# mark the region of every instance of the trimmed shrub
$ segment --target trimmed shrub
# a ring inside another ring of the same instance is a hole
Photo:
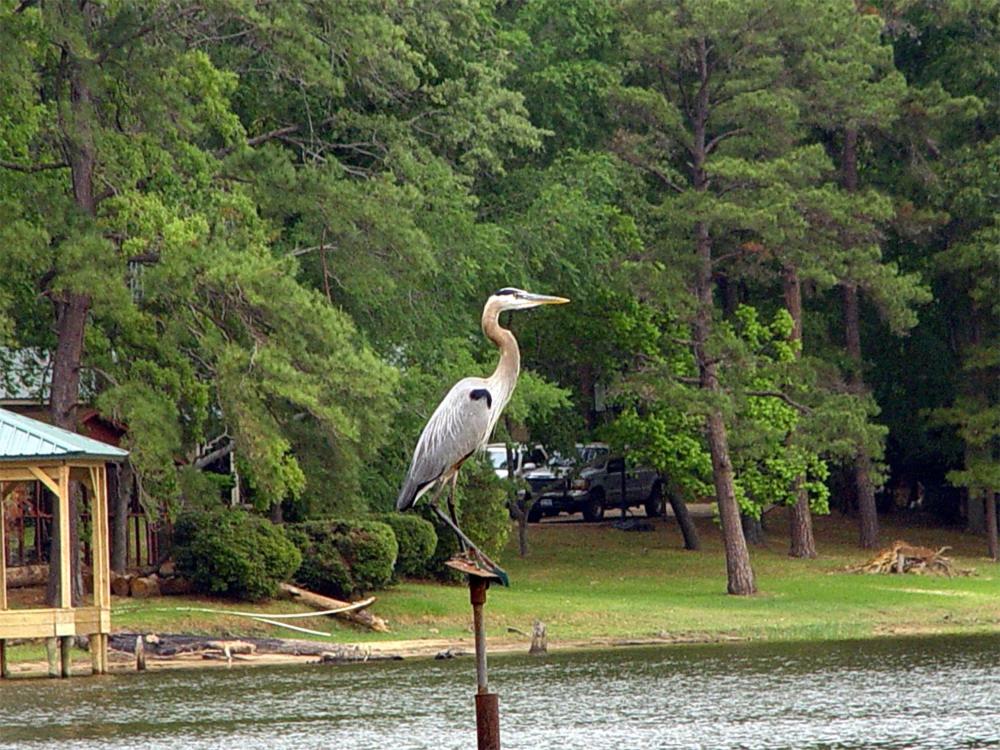
[[[295,524],[290,526],[292,537],[298,546],[303,558],[295,579],[310,590],[333,596],[348,597],[383,587],[391,581],[398,552],[396,537],[389,525],[376,521],[351,521],[328,519]]]
[[[398,554],[394,571],[396,576],[425,576],[430,574],[428,564],[438,544],[437,533],[432,523],[418,516],[395,512],[377,515],[376,519],[387,524],[392,528],[398,544]]]
[[[178,572],[191,579],[196,589],[202,592],[252,600],[258,600],[274,596],[281,582],[289,580],[301,563],[301,556],[296,546],[286,536],[284,529],[260,517],[239,509],[220,508],[215,510],[188,512],[181,515],[175,525],[174,552]]]

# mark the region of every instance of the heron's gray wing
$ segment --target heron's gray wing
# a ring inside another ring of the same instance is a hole
[[[490,423],[490,414],[494,405],[493,397],[482,378],[467,378],[454,385],[431,416],[418,441],[411,464],[397,502],[397,508],[403,510],[411,506],[420,490],[441,477],[452,467],[460,463],[483,444],[487,440]]]

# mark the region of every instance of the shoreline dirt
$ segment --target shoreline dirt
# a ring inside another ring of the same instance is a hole
[[[312,653],[280,653],[261,649],[253,654],[233,654],[229,660],[219,651],[199,651],[160,656],[146,652],[146,672],[178,669],[231,667],[328,664],[334,666],[378,661],[447,658],[473,658],[474,641],[472,637],[329,644],[326,650],[334,654],[347,654],[347,658],[324,660],[317,646],[326,645],[318,642],[282,639],[283,647],[292,650],[298,643]],[[623,638],[603,637],[549,642],[549,653],[647,646],[746,642],[748,638],[723,634],[683,634],[674,636]],[[489,655],[529,654],[530,638],[520,639],[500,639],[489,642]],[[12,662],[9,666],[11,678],[46,676],[48,668],[46,660]],[[109,652],[109,672],[116,674],[136,671],[134,654],[112,648]],[[72,662],[72,676],[89,676],[91,668],[89,656],[75,655]],[[255,643],[254,638],[241,638],[240,643]],[[257,639],[271,643],[277,639]]]

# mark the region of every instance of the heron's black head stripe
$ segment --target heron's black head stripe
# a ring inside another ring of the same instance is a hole
[[[475,400],[486,399],[488,409],[492,407],[492,396],[487,389],[482,388],[480,389],[475,389],[470,392],[470,399]]]
[[[494,293],[494,296],[512,295],[516,294],[519,290],[511,288],[503,288]]]

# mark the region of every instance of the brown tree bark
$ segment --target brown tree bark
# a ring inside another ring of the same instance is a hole
[[[745,513],[741,513],[741,524],[743,531],[744,537],[749,545],[756,546],[763,546],[765,543],[765,537],[762,519],[753,517]]]
[[[876,547],[878,543],[878,518],[873,484],[871,480],[871,461],[866,451],[859,446],[855,459],[853,468],[854,482],[856,487],[860,526],[859,547],[868,549]],[[854,369],[850,376],[850,385],[855,392],[860,393],[866,389],[861,372],[862,362],[860,339],[860,324],[858,291],[856,285],[848,283],[844,285],[845,335],[848,355]]]
[[[712,462],[714,482],[724,543],[727,571],[727,591],[735,595],[751,595],[757,591],[735,493],[733,468],[729,452],[728,435],[721,410],[713,407],[707,416],[705,428]],[[712,242],[708,225],[700,220],[695,226],[696,278],[694,290],[697,306],[692,326],[693,351],[698,366],[700,388],[713,394],[721,393],[716,360],[707,350],[711,335],[714,304],[713,292]],[[699,192],[708,192],[708,181],[705,166],[708,153],[706,147],[706,128],[709,116],[709,73],[707,41],[702,37],[697,44],[697,48],[701,85],[695,99],[692,122],[693,138],[691,153],[692,187]]]
[[[89,64],[85,59],[73,57],[65,46],[60,63],[61,70],[69,85],[69,102],[59,107],[64,149],[70,168],[75,205],[79,212],[88,217],[96,216],[96,202],[93,183],[96,166],[96,150],[92,128],[93,114],[91,96],[84,67]],[[52,423],[73,432],[76,428],[75,410],[79,399],[80,369],[83,355],[85,330],[91,302],[89,295],[68,289],[53,297],[57,341],[52,360],[52,378],[50,388],[50,410]],[[77,526],[79,486],[71,487],[69,506],[71,534],[71,571],[72,599],[74,606],[83,600],[80,538],[75,532]],[[62,553],[58,534],[53,534],[50,553],[53,564],[47,592],[48,603],[54,607],[59,601],[58,561]],[[78,7],[88,29],[96,8],[83,1]],[[53,529],[58,528],[59,520],[58,502],[54,504]]]
[[[678,490],[672,487],[668,486],[666,491],[667,497],[679,526],[684,542],[684,549],[691,551],[700,551],[700,539],[695,525],[691,517],[685,501]]]
[[[875,548],[878,543],[878,518],[871,473],[871,461],[865,450],[859,445],[853,467],[854,481],[857,493],[860,526],[859,543],[860,548]],[[851,363],[850,384],[856,393],[864,392],[865,388],[862,371],[863,366],[860,331],[859,292],[856,284],[849,281],[843,284],[844,323],[846,351]],[[849,126],[845,131],[841,167],[842,186],[849,192],[855,192],[858,188],[857,154],[858,130]]]
[[[128,535],[128,516],[133,487],[133,481],[131,464],[126,461],[121,464],[109,468],[109,500],[112,504],[111,553],[110,563],[112,571],[123,574],[127,567]],[[111,476],[114,480],[112,486]]]
[[[804,476],[795,479],[796,500],[790,509],[790,542],[789,555],[798,558],[815,558],[817,554],[808,495],[805,489]],[[803,315],[801,285],[798,269],[793,265],[786,265],[783,270],[783,294],[786,308],[791,316],[794,325],[789,339],[797,345],[797,358],[801,356],[801,350],[803,335]],[[788,441],[793,441],[795,437],[793,433],[788,436]]]
[[[998,534],[997,505],[996,496],[993,491],[987,491],[983,493],[983,500],[985,504],[985,512],[987,536],[988,548],[988,553],[991,559],[996,563],[1000,558],[1000,547],[998,547]]]

